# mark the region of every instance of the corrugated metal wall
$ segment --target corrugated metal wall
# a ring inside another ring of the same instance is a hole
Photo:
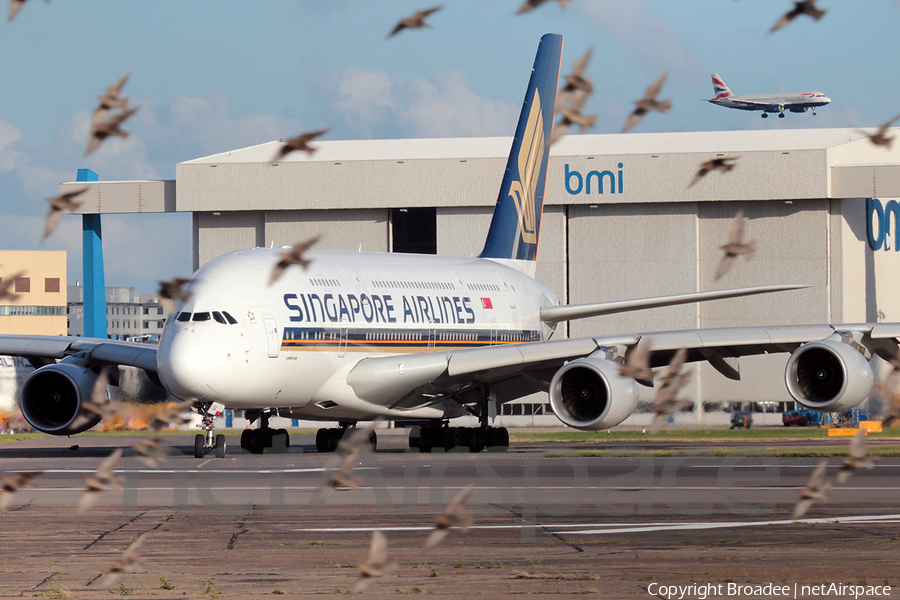
[[[265,246],[289,246],[300,241],[309,239],[317,235],[321,237],[315,247],[319,249],[351,251],[384,252],[389,251],[388,220],[388,211],[384,209],[369,209],[365,210],[347,210],[331,211],[321,210],[265,211]]]
[[[211,211],[325,209],[493,206],[506,163],[506,158],[380,160],[287,162],[276,166],[265,163],[181,163],[176,167],[178,184],[177,211]],[[710,153],[604,156],[552,156],[547,172],[546,205],[610,203],[664,203],[721,200],[816,198],[827,198],[826,153],[820,150],[797,150],[789,152],[774,151],[741,153],[736,167],[726,177],[714,172],[694,186],[688,187],[701,163],[718,155]],[[609,170],[616,178],[615,193],[610,190],[607,176],[603,195],[599,193],[599,174]],[[591,177],[591,194],[585,181],[593,170],[598,174]],[[619,193],[619,170],[623,181]],[[578,175],[583,183],[579,191],[578,181]]]
[[[252,211],[242,211],[238,212],[197,212],[193,213],[194,245],[194,270],[220,255],[237,250],[256,247],[264,245],[264,213]]]
[[[484,159],[434,160],[425,159],[396,161],[370,160],[338,162],[288,162],[276,166],[265,163],[180,164],[176,167],[178,186],[177,207],[178,211],[205,211],[327,209],[438,207],[493,205],[506,163],[506,159]]]

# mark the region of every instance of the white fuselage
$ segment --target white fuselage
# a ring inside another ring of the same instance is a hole
[[[774,95],[725,95],[709,100],[711,103],[730,108],[742,110],[761,110],[765,112],[782,112],[786,110],[794,112],[801,112],[828,104],[832,101],[823,94],[818,92],[794,92]]]
[[[421,409],[390,409],[359,398],[345,381],[348,371],[365,357],[428,352],[547,339],[552,332],[540,319],[540,309],[558,303],[554,292],[522,272],[493,260],[405,254],[310,251],[304,256],[311,261],[307,269],[291,265],[271,287],[269,279],[282,251],[257,247],[219,257],[197,271],[188,287],[192,296],[166,324],[158,348],[158,370],[165,387],[176,397],[218,402],[229,408],[290,408],[297,418],[358,419],[375,417],[437,418],[463,415],[458,403],[436,403]]]

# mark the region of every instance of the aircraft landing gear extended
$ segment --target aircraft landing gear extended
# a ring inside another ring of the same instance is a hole
[[[207,451],[215,450],[215,458],[224,458],[226,453],[225,435],[215,435],[214,430],[214,424],[215,416],[209,412],[212,405],[211,403],[199,403],[195,406],[202,418],[202,427],[206,433],[196,435],[194,441],[194,454],[195,458],[204,458]]]
[[[479,426],[474,428],[449,427],[446,422],[442,423],[436,421],[436,426],[413,428],[410,433],[409,444],[410,448],[418,448],[420,452],[430,452],[436,448],[443,448],[446,452],[457,447],[468,447],[470,452],[476,453],[486,449],[495,452],[507,452],[509,445],[509,434],[507,429],[503,427],[496,428],[489,425],[489,408],[491,400],[489,391],[487,387],[482,387],[476,413],[479,418]]]
[[[765,119],[768,118],[768,114],[764,112],[763,112],[761,116],[761,118]]]
[[[316,437],[316,448],[319,453],[334,452],[343,438],[345,434],[352,434],[353,430],[357,427],[357,423],[340,423],[340,428],[322,428],[317,430]],[[377,446],[377,436],[375,431],[372,431],[369,439],[373,452]]]
[[[783,112],[778,114],[779,118],[785,118],[785,114]]]
[[[290,446],[290,440],[289,433],[284,429],[273,430],[269,425],[269,413],[261,412],[258,417],[260,421],[259,429],[246,429],[242,432],[240,444],[243,449],[252,454],[263,454],[264,452],[279,453],[287,453]]]
[[[442,426],[414,428],[410,431],[409,448],[417,448],[420,452],[429,453],[436,448],[443,448],[446,452],[457,447],[468,447],[470,452],[479,452],[486,449],[490,451],[503,452],[507,451],[509,446],[509,434],[507,429],[503,427],[489,427],[485,429],[480,427],[468,428]]]

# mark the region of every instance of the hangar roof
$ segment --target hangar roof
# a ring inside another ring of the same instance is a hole
[[[544,200],[546,205],[649,203],[743,200],[747,201],[874,197],[900,197],[900,143],[890,149],[872,144],[863,133],[851,128],[835,128],[582,135],[569,135],[552,147]],[[175,182],[90,182],[80,212],[90,213],[238,211],[493,206],[511,144],[511,137],[477,138],[313,141],[317,151],[312,156],[296,151],[272,163],[282,143],[275,141],[178,163]],[[705,177],[701,183],[692,182],[700,164],[717,156],[736,157],[736,167],[726,176],[716,174]],[[62,183],[62,193],[86,184]]]
[[[617,155],[679,153],[774,151],[791,150],[823,150],[865,140],[865,136],[852,128],[831,128],[829,129],[723,131],[568,135],[554,146],[552,155],[613,154]],[[470,138],[440,138],[369,140],[320,140],[312,143],[318,150],[311,157],[302,152],[293,152],[277,162],[356,160],[374,160],[484,158],[507,157],[511,144],[512,137],[474,137]],[[188,161],[180,164],[269,162],[276,154],[281,145],[278,140],[253,146],[216,154]]]

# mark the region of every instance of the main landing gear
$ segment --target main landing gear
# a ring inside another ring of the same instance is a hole
[[[316,437],[316,446],[317,452],[334,452],[345,435],[351,435],[357,426],[356,423],[343,422],[339,424],[339,428],[322,428],[317,430]],[[377,436],[374,430],[368,438],[374,452],[377,445]]]
[[[243,449],[252,454],[261,454],[265,452],[278,453],[287,453],[290,446],[290,439],[289,434],[286,429],[281,429],[275,430],[269,427],[269,413],[264,412],[260,412],[258,417],[260,421],[260,426],[256,429],[246,429],[242,432],[240,444]]]
[[[768,114],[764,112],[763,112],[761,116],[761,118],[765,119],[768,118]]]
[[[194,441],[194,458],[204,458],[207,451],[214,450],[216,458],[224,458],[226,453],[226,447],[225,436],[221,434],[215,436],[214,429],[214,425],[215,415],[209,411],[213,403],[197,403],[194,408],[201,414],[202,421],[201,423],[205,433],[196,435]]]
[[[409,448],[418,448],[420,452],[430,452],[437,448],[443,448],[446,452],[458,447],[467,447],[470,452],[476,453],[485,449],[496,452],[507,452],[509,445],[509,434],[507,429],[503,427],[490,427],[489,422],[489,408],[491,401],[489,389],[485,386],[479,390],[479,397],[477,401],[477,408],[471,411],[479,417],[479,426],[472,428],[449,427],[446,422],[436,422],[435,426],[417,427],[410,431]]]
[[[457,447],[468,447],[469,451],[475,453],[485,450],[504,452],[508,450],[509,444],[509,434],[507,429],[503,427],[483,427],[465,428],[440,425],[412,429],[409,438],[409,448],[416,448],[421,452],[429,453],[439,448],[449,451]]]

